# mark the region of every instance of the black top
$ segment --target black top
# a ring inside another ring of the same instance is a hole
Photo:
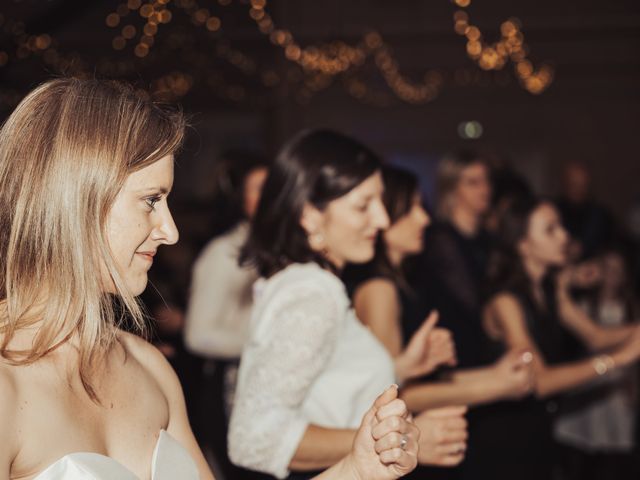
[[[380,272],[372,262],[364,264],[350,264],[343,270],[342,277],[351,300],[355,292],[360,286],[370,280],[377,278],[382,278],[387,279],[395,285],[400,299],[402,334],[403,345],[406,345],[413,331],[413,324],[420,325],[425,318],[424,313],[428,310],[423,298],[420,297],[416,291],[404,289],[399,286],[396,279],[390,275]],[[412,328],[405,328],[405,324],[410,324]]]
[[[522,400],[504,401],[479,407],[473,411],[470,417],[470,437],[468,454],[463,469],[465,479],[490,478],[494,480],[529,479],[550,479],[554,461],[554,442],[552,432],[553,419],[558,409],[558,397],[539,399],[532,395]],[[554,285],[547,281],[544,287],[544,305],[535,302],[529,293],[512,289],[501,290],[514,295],[523,311],[527,332],[549,366],[570,360],[573,347],[573,338],[559,321]],[[492,347],[487,357],[498,358],[506,349],[502,343],[492,341]]]
[[[449,222],[437,222],[425,232],[425,247],[411,281],[427,309],[408,321],[405,327],[408,333],[416,330],[430,309],[437,309],[440,314],[439,326],[449,329],[454,339],[460,368],[476,367],[488,363],[485,353],[485,335],[481,323],[481,305],[486,272],[491,244],[491,237],[483,231],[474,236],[463,235]]]

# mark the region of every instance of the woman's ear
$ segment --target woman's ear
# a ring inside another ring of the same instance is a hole
[[[312,235],[318,233],[322,225],[322,220],[323,216],[322,212],[315,207],[309,203],[305,203],[300,220],[300,224],[307,234],[308,235]]]

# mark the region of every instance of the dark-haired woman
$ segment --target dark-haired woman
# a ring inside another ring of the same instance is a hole
[[[375,395],[390,383],[422,375],[434,369],[439,361],[449,361],[453,353],[451,344],[436,346],[429,340],[435,318],[425,323],[407,348],[393,360],[383,346],[356,318],[338,273],[347,262],[368,262],[373,256],[377,233],[388,226],[388,218],[382,202],[383,187],[379,159],[365,147],[348,137],[329,131],[305,131],[289,142],[278,156],[268,176],[252,227],[245,254],[265,279],[258,283],[249,341],[242,356],[234,409],[230,423],[229,446],[231,459],[240,465],[284,478],[291,470],[305,472],[324,469],[349,451],[358,421]],[[438,447],[442,449],[442,461],[460,458],[465,444],[457,443],[442,445],[421,445],[420,461],[428,461]],[[393,446],[399,455],[407,445],[419,441],[412,432],[395,437]],[[427,427],[444,426],[450,419],[436,417],[420,419]],[[463,422],[461,409],[452,421]]]
[[[500,404],[487,411],[474,432],[478,437],[474,444],[478,446],[470,460],[469,478],[511,478],[542,479],[551,478],[553,466],[552,415],[558,409],[553,396],[635,363],[640,356],[640,330],[637,325],[607,328],[597,325],[572,301],[568,288],[584,273],[576,267],[566,269],[568,236],[562,225],[557,210],[548,202],[525,196],[513,201],[502,217],[499,228],[500,247],[490,270],[495,292],[485,307],[484,325],[489,335],[504,348],[525,348],[533,352],[533,367],[535,374],[534,395],[521,402]],[[576,361],[566,361],[567,340],[570,336],[578,339],[595,354],[591,357]],[[556,276],[552,273],[563,268]]]
[[[423,233],[431,220],[422,205],[417,178],[411,172],[395,167],[385,166],[382,171],[385,188],[383,200],[390,217],[391,226],[378,237],[375,258],[369,264],[348,266],[343,276],[352,296],[357,316],[380,340],[392,355],[397,355],[405,343],[407,326],[414,324],[426,307],[421,304],[423,300],[408,283],[404,270],[411,256],[419,254],[423,248]],[[486,367],[474,369],[449,370],[443,378],[424,382],[415,382],[403,388],[402,396],[411,411],[418,412],[446,405],[476,405],[506,398],[518,398],[530,392],[532,377],[523,351],[511,351],[498,361]],[[417,472],[413,475],[434,475],[432,471]],[[451,470],[447,470],[443,475],[452,476]]]
[[[375,258],[369,264],[348,266],[343,275],[352,296],[357,316],[385,345],[393,357],[400,353],[407,338],[407,326],[417,323],[416,316],[426,309],[422,299],[409,284],[404,272],[405,260],[422,252],[424,231],[431,219],[422,205],[417,178],[411,172],[395,167],[384,166],[382,171],[385,188],[383,198],[391,223],[390,227],[378,237]],[[450,404],[474,405],[505,397],[522,395],[528,392],[530,377],[519,355],[514,353],[505,357],[504,362],[471,371],[458,371],[447,376],[447,381],[410,385],[403,389],[403,396],[411,410],[418,411]]]

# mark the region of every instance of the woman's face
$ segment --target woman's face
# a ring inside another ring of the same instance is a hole
[[[178,242],[178,232],[168,207],[167,197],[171,190],[173,183],[174,164],[172,155],[168,155],[154,163],[132,173],[128,176],[111,209],[107,221],[107,239],[118,270],[131,294],[138,295],[144,291],[147,281],[147,273],[153,262],[153,258],[159,246],[165,244],[169,245]],[[108,291],[115,291],[112,281],[109,277],[105,282]]]
[[[453,199],[454,208],[463,208],[475,215],[481,215],[487,212],[490,205],[491,189],[487,167],[482,163],[475,163],[468,166],[462,170],[457,186],[454,192]]]
[[[520,243],[520,252],[526,260],[530,260],[542,264],[546,267],[563,266],[567,261],[567,250],[569,237],[561,222],[560,216],[557,210],[550,203],[541,203],[532,213],[530,217],[527,235],[524,240]]]
[[[243,208],[246,215],[249,219],[253,218],[259,202],[262,191],[262,189],[268,173],[268,169],[264,167],[261,167],[251,170],[244,180],[243,198],[244,202]]]
[[[411,209],[390,226],[383,234],[384,242],[388,249],[397,252],[403,256],[413,255],[421,252],[423,244],[423,237],[424,231],[430,222],[430,218],[422,205],[422,201],[418,192],[415,192],[413,199]]]
[[[348,262],[353,263],[365,263],[373,258],[376,238],[379,231],[388,227],[389,220],[382,201],[383,185],[381,174],[376,172],[343,196],[330,202],[325,209],[321,211],[311,207],[305,208],[302,221],[303,226],[309,234],[310,245],[314,250],[323,252],[326,257],[340,269]],[[314,236],[321,239],[314,242]]]
[[[613,291],[618,290],[624,286],[626,279],[625,264],[622,256],[616,252],[610,252],[603,256],[601,260],[602,278],[603,287]]]

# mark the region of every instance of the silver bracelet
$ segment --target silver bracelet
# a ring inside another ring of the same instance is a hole
[[[604,354],[596,356],[592,361],[592,364],[596,372],[600,376],[604,375],[615,368],[615,362],[613,358],[608,355]]]

